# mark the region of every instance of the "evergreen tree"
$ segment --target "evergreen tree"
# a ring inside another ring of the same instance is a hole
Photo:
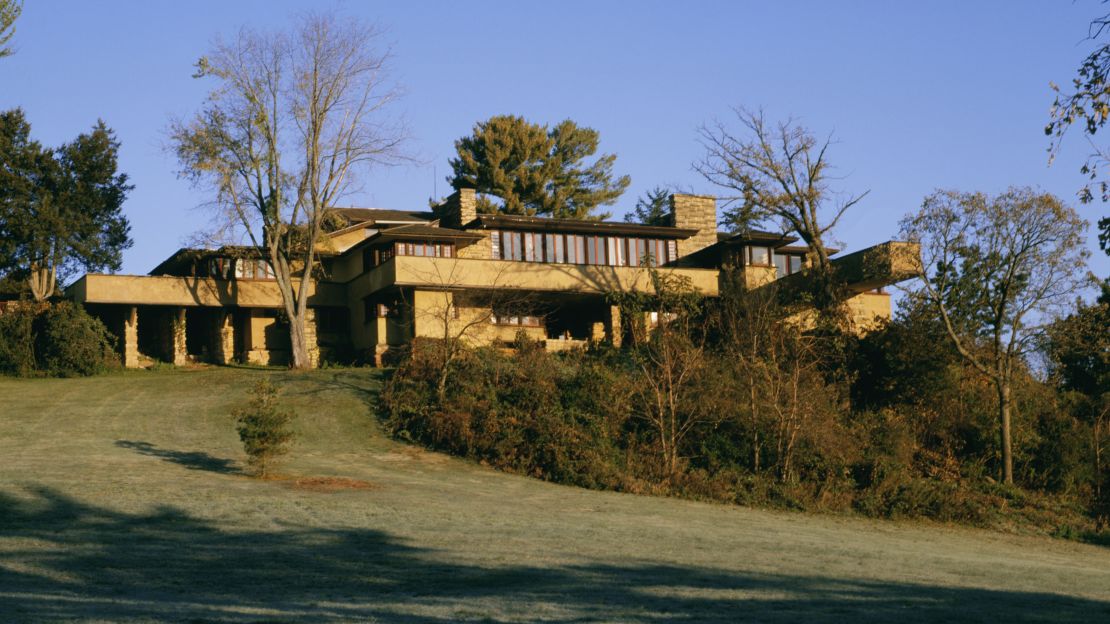
[[[20,16],[22,8],[22,1],[16,0],[0,0],[0,58],[11,55],[14,52],[7,45],[15,33],[14,21]]]
[[[568,119],[549,129],[516,116],[501,115],[476,124],[473,133],[456,141],[457,158],[449,160],[454,174],[447,179],[455,187],[473,187],[479,192],[479,212],[550,216],[558,218],[591,219],[607,218],[607,214],[594,214],[598,206],[613,204],[631,182],[627,175],[614,179],[612,169],[616,155],[602,154],[591,164],[584,162],[598,150],[599,133],[595,130],[581,127]]]
[[[625,215],[625,221],[631,223],[637,223],[646,225],[663,226],[671,224],[670,207],[670,190],[661,185],[647,191],[638,199],[632,212]]]
[[[243,447],[248,456],[248,463],[260,477],[267,478],[273,465],[279,457],[287,453],[295,434],[291,428],[291,423],[295,415],[290,411],[279,408],[277,401],[278,390],[268,379],[262,379],[249,391],[250,399],[247,405],[237,408],[232,412]]]
[[[78,271],[119,270],[123,251],[131,246],[129,221],[122,213],[122,205],[131,188],[126,174],[117,173],[118,142],[112,131],[101,121],[88,133],[57,149],[45,148],[29,136],[31,128],[20,108],[0,113],[0,202],[0,276],[9,281],[26,279],[35,298],[41,301],[53,295],[57,282]]]

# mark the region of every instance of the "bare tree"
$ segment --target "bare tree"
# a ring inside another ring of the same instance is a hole
[[[225,219],[261,250],[272,267],[289,322],[293,368],[312,367],[305,332],[307,301],[318,260],[316,252],[326,214],[352,187],[359,175],[373,165],[394,164],[405,158],[400,150],[406,132],[385,114],[399,94],[385,76],[389,55],[376,49],[380,32],[355,20],[327,15],[308,15],[289,33],[260,33],[243,29],[233,42],[216,41],[209,55],[199,60],[197,77],[214,78],[217,82],[204,107],[192,120],[172,123],[171,142],[183,168],[182,174],[195,182],[209,185],[215,192],[215,202]]]
[[[699,133],[707,154],[693,167],[709,181],[736,194],[725,198],[725,222],[742,231],[767,221],[779,221],[786,231],[794,231],[810,248],[812,265],[824,271],[829,267],[828,237],[845,212],[865,197],[867,192],[857,195],[839,196],[830,189],[831,167],[826,156],[833,142],[831,137],[820,140],[793,119],[773,124],[767,121],[762,110],[753,111],[735,107],[734,112],[742,134],[736,135],[723,121],[702,126]]]
[[[795,459],[800,441],[819,437],[813,429],[821,418],[830,412],[829,389],[821,376],[821,362],[817,347],[819,337],[806,334],[790,317],[798,311],[796,307],[782,306],[773,286],[750,290],[746,288],[740,275],[730,271],[725,274],[717,319],[725,367],[735,383],[726,384],[722,391],[734,393],[722,405],[731,408],[733,418],[740,418],[752,437],[752,468],[758,474],[764,467],[765,459],[770,459],[780,479],[786,481],[795,477]],[[770,458],[764,458],[764,447],[769,449]]]
[[[937,192],[926,198],[920,211],[902,221],[902,234],[909,240],[920,244],[920,293],[934,307],[957,351],[969,364],[991,381],[997,393],[1002,461],[1001,478],[1007,483],[1013,483],[1011,428],[1013,404],[1012,387],[1016,366],[1035,345],[1044,328],[1088,281],[1085,265],[1089,253],[1084,246],[1085,221],[1071,208],[1052,195],[1025,188],[1014,188],[992,199],[981,193]]]
[[[691,432],[720,419],[721,415],[710,395],[711,378],[717,371],[712,365],[706,342],[706,332],[698,325],[703,319],[702,311],[704,299],[687,278],[647,268],[653,292],[610,293],[609,299],[619,304],[623,317],[652,311],[658,323],[632,353],[637,367],[635,398],[640,405],[633,413],[636,418],[646,421],[656,436],[666,476],[672,477],[679,471],[684,441]]]
[[[445,401],[449,379],[456,363],[481,333],[489,328],[496,314],[528,315],[534,306],[533,296],[526,291],[504,287],[506,275],[511,269],[511,263],[494,263],[494,273],[486,279],[484,288],[477,290],[467,287],[467,272],[473,270],[473,266],[457,258],[435,258],[429,269],[416,272],[427,287],[426,293],[433,300],[422,305],[413,305],[413,321],[426,323],[436,330],[435,354],[437,361],[437,398],[442,405]]]

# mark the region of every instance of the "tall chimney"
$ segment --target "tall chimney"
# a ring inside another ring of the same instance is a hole
[[[436,211],[440,219],[441,226],[451,228],[460,228],[477,218],[476,199],[476,191],[472,188],[459,188],[440,205]]]
[[[676,194],[671,195],[670,199],[673,218],[673,225],[677,228],[698,230],[695,234],[687,239],[677,241],[678,258],[682,258],[717,243],[717,228],[716,197],[707,195]]]

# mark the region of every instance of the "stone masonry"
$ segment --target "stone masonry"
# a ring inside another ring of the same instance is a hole
[[[677,241],[678,256],[682,258],[717,243],[717,226],[716,199],[712,196],[700,195],[672,194],[671,199],[671,207],[675,228],[698,230],[696,234],[687,239]]]
[[[158,333],[162,343],[163,356],[166,361],[175,365],[183,365],[187,363],[185,307],[176,307],[164,310],[160,316],[161,331]]]
[[[441,226],[458,229],[477,218],[477,205],[476,190],[468,188],[462,188],[453,193],[439,208]],[[483,231],[484,238],[459,249],[457,253],[458,258],[477,259],[488,259],[492,257],[491,244],[489,234]]]
[[[136,306],[127,306],[123,311],[122,346],[121,344],[123,364],[126,368],[139,368],[138,327],[138,310]]]
[[[214,363],[225,365],[230,364],[234,361],[234,316],[232,312],[222,310],[213,315],[212,342],[210,349]]]

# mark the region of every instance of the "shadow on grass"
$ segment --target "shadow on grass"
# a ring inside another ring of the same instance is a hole
[[[116,440],[115,446],[131,450],[143,455],[154,457],[183,466],[190,469],[225,474],[244,474],[234,460],[216,457],[201,451],[176,451],[157,447],[148,442],[124,440]]]
[[[325,377],[315,377],[311,386],[303,389],[297,389],[294,378],[289,379],[289,384],[282,389],[294,395],[314,395],[334,391],[344,391],[360,398],[372,411],[376,411],[379,397],[387,379],[387,374],[380,369],[366,368],[351,368],[347,369],[338,369]]]
[[[97,619],[111,621],[181,620],[195,622],[329,622],[359,620],[426,623],[466,621],[734,621],[738,620],[830,622],[853,621],[1098,622],[1110,619],[1110,603],[1034,592],[1009,592],[833,578],[752,573],[648,563],[532,566],[507,561],[482,565],[460,561],[443,552],[415,547],[383,531],[353,528],[334,529],[290,526],[266,531],[232,532],[168,506],[151,513],[130,514],[80,502],[47,488],[37,488],[18,497],[0,494],[0,621]]]

